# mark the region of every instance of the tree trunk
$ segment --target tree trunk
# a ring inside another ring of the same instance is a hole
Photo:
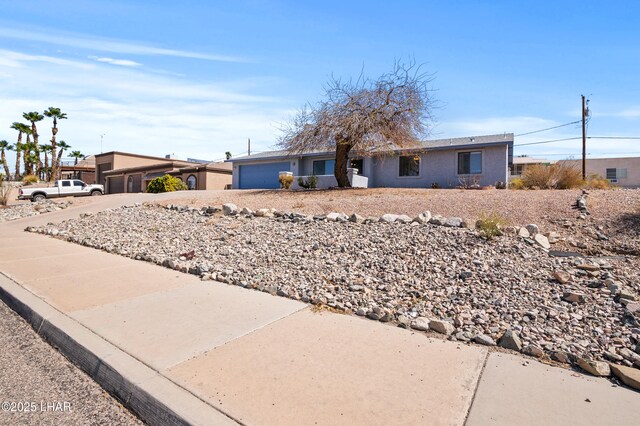
[[[7,178],[8,179],[10,175],[9,168],[9,167],[6,160],[5,150],[3,149],[2,148],[1,155],[1,161],[5,171],[5,175]]]
[[[336,151],[335,164],[334,175],[340,188],[350,188],[351,185],[348,179],[347,171],[348,163],[349,159],[348,158],[352,145],[348,143],[342,142],[338,142],[336,146]]]
[[[19,180],[18,179],[20,175],[20,157],[22,149],[22,143],[21,145],[22,136],[22,132],[19,132],[17,144],[16,142],[16,163],[14,172],[15,174],[15,180]]]
[[[57,121],[54,115],[53,120],[52,136],[51,143],[51,148],[52,156],[51,163],[52,161],[51,168],[51,173],[49,177],[49,181],[52,182],[56,179],[57,173],[58,168],[60,167],[59,162],[55,161],[56,157],[55,155],[56,151],[56,136],[58,131],[57,126]]]

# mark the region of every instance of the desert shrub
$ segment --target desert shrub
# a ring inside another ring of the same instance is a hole
[[[167,174],[163,176],[155,178],[148,184],[146,192],[151,193],[156,193],[171,192],[183,190],[186,190],[187,188],[183,181],[182,181],[176,177]]]
[[[588,176],[584,186],[589,189],[610,189],[612,186],[610,182],[605,178],[595,173],[593,173]]]
[[[518,190],[523,189],[525,188],[523,179],[521,178],[513,178],[509,183],[509,188],[511,189]]]
[[[506,225],[506,221],[503,217],[496,213],[493,213],[488,215],[482,214],[476,223],[476,229],[479,229],[480,235],[487,239],[492,239],[497,236],[501,236],[502,234],[501,228]]]
[[[38,178],[34,175],[25,175],[22,180],[23,184],[27,185],[34,184],[38,182]]]
[[[298,178],[298,185],[303,188],[308,189],[315,189],[317,186],[317,177],[314,175],[310,175],[306,180],[301,177]]]
[[[282,190],[283,189],[290,189],[294,179],[292,175],[286,174],[284,174],[279,176],[279,182]]]
[[[580,169],[573,165],[566,163],[558,163],[550,165],[535,164],[526,169],[522,177],[522,183],[525,188],[552,189],[568,189],[577,188],[583,185]]]
[[[558,189],[572,189],[581,187],[584,183],[581,170],[577,167],[568,163],[561,162],[551,165],[550,167],[552,171],[552,177],[551,188]]]
[[[498,189],[505,189],[507,188],[507,184],[505,182],[501,181],[497,181],[495,184],[495,188]]]
[[[8,201],[9,193],[11,189],[11,187],[9,183],[5,181],[5,176],[2,174],[0,174],[0,206],[6,206]]]
[[[440,184],[438,182],[434,182],[431,184],[431,188],[434,189],[438,189],[440,188]]]

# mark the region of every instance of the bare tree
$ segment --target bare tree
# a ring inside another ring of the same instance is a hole
[[[420,147],[420,140],[427,135],[427,123],[433,105],[428,85],[432,80],[431,75],[422,72],[421,67],[412,61],[408,64],[396,62],[392,71],[373,81],[361,75],[356,81],[350,80],[345,82],[333,76],[325,86],[325,98],[316,105],[303,107],[293,119],[282,128],[283,134],[278,144],[293,155],[311,151],[336,151],[334,174],[339,187],[351,187],[347,174],[347,166],[350,152],[354,151],[363,156],[373,156],[396,151]]]

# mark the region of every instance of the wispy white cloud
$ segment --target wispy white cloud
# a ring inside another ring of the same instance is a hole
[[[45,55],[34,55],[8,50],[0,49],[0,64],[6,66],[13,68],[23,68],[27,62],[39,62],[76,68],[88,70],[93,68],[94,65],[78,61],[74,61]]]
[[[142,66],[142,64],[131,60],[121,59],[116,59],[108,57],[89,56],[88,58],[96,61],[110,64],[115,65],[129,67],[137,67]]]
[[[607,117],[629,119],[636,119],[640,118],[640,107],[633,107],[631,108],[627,108],[616,111],[610,112],[600,112],[592,114],[596,117]]]
[[[203,53],[158,47],[132,41],[117,40],[90,36],[82,34],[66,33],[60,32],[56,33],[33,30],[29,31],[11,28],[0,28],[0,37],[37,42],[61,46],[75,47],[92,51],[98,51],[114,53],[151,56],[167,56],[227,62],[247,62],[246,58],[234,56]]]

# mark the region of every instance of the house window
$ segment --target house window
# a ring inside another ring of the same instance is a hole
[[[358,170],[358,175],[364,175],[364,163],[363,159],[351,159],[350,162],[350,168],[353,168]]]
[[[616,181],[619,179],[626,179],[627,177],[627,169],[625,168],[607,168],[606,171],[606,179],[610,180],[611,181]]]
[[[419,176],[420,162],[420,157],[416,155],[417,156],[399,156],[399,176],[404,177]]]
[[[475,151],[473,152],[458,152],[458,174],[482,174],[482,151]]]
[[[524,166],[523,164],[514,164],[513,167],[512,175],[514,175],[519,176],[523,174]]]
[[[317,160],[313,162],[313,175],[333,175],[335,166],[335,160]]]
[[[197,186],[197,178],[194,176],[196,175],[190,175],[187,179],[186,184],[187,182],[187,188],[190,190],[195,190]]]

